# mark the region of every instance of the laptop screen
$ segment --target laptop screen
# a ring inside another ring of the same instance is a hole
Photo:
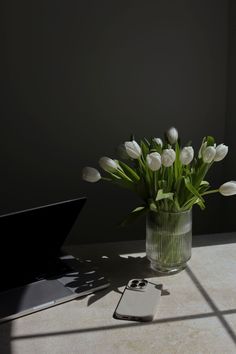
[[[19,276],[23,273],[30,273],[33,269],[37,269],[50,259],[60,254],[60,250],[79,214],[87,198],[79,198],[71,200],[43,206],[18,212],[0,216],[0,279],[9,275],[14,276]]]

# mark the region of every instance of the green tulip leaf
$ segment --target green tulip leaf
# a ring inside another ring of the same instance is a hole
[[[140,141],[140,145],[142,152],[143,156],[146,160],[146,157],[149,152],[149,145],[146,145],[148,144],[144,141],[142,140]]]
[[[207,136],[206,140],[207,142],[207,146],[214,146],[215,142],[215,139],[211,136]]]
[[[204,202],[204,200],[203,199],[197,190],[197,188],[196,190],[190,181],[189,177],[185,177],[187,178],[184,178],[186,188],[194,195],[199,198],[199,199],[203,204]],[[198,204],[200,205],[199,202]]]
[[[204,200],[203,202],[202,200],[198,198],[196,202],[194,203],[197,204],[198,204],[203,211],[205,208]]]
[[[135,192],[135,187],[134,183],[127,180],[125,180],[118,178],[119,179],[114,179],[113,178],[112,183],[121,187],[127,189],[131,190]]]
[[[173,200],[173,197],[174,193],[164,193],[162,189],[159,189],[155,200],[158,201],[163,200],[161,199],[166,199]]]
[[[119,225],[121,227],[123,227],[133,222],[142,215],[147,214],[145,213],[149,210],[148,209],[146,205],[135,208]]]
[[[123,162],[121,161],[119,161],[119,164],[125,173],[131,180],[135,181],[139,181],[140,179],[140,178],[136,172],[129,166]]]
[[[199,188],[198,189],[199,194],[201,194],[205,192],[210,188],[210,184],[206,181],[202,181]]]
[[[150,143],[148,139],[146,138],[144,138],[143,140],[149,148],[150,144]]]
[[[148,201],[149,207],[150,210],[156,212],[157,212],[157,207],[154,201],[152,201],[154,200],[150,198]]]

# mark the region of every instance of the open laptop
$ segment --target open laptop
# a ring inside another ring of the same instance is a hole
[[[86,265],[75,258],[71,255],[62,254],[61,248],[77,218],[86,200],[84,197],[48,205],[0,216],[0,322],[13,319],[28,314],[62,303],[107,287],[109,284],[107,280],[96,271],[92,269],[88,269]]]

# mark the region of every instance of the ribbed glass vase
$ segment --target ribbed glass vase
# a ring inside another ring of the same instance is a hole
[[[158,211],[160,212],[149,211],[146,218],[146,255],[150,262],[150,265],[153,270],[163,273],[175,273],[185,268],[187,261],[191,258],[192,238],[192,210],[181,212],[174,212]]]

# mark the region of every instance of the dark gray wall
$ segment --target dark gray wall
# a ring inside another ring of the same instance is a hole
[[[232,0],[230,2],[229,15],[230,13],[229,30],[229,36],[230,40],[229,53],[228,78],[228,93],[226,121],[226,139],[230,147],[229,158],[225,162],[225,180],[236,180],[236,2]],[[222,215],[224,215],[224,219],[222,219],[222,223],[224,220],[224,226],[226,230],[236,230],[236,220],[235,215],[236,205],[235,198],[227,198],[222,205]]]
[[[128,138],[132,131],[138,139],[144,136],[160,136],[171,124],[177,127],[184,142],[192,140],[197,150],[204,135],[211,134],[220,142],[224,140],[226,106],[228,58],[228,2],[224,0],[114,1],[24,1],[8,0],[3,5],[2,18],[4,39],[3,46],[4,62],[1,68],[2,79],[1,84],[2,91],[0,142],[1,173],[0,200],[1,213],[12,211],[83,195],[88,196],[88,201],[70,241],[86,243],[97,241],[145,238],[144,219],[125,229],[117,229],[114,225],[140,202],[129,191],[117,190],[111,185],[99,183],[92,185],[81,181],[81,169],[87,165],[98,167],[97,160],[103,155],[115,157],[116,146]],[[221,231],[226,227],[219,222],[221,200],[220,196],[211,196],[205,211],[194,210],[194,234]],[[216,187],[222,182],[223,164],[215,165],[210,178]]]

